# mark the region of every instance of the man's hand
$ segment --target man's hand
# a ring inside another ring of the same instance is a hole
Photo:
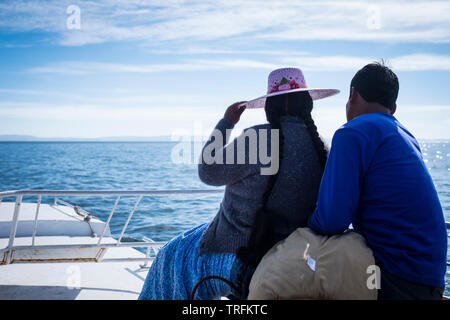
[[[230,121],[234,124],[236,124],[239,120],[241,115],[245,109],[246,107],[245,105],[239,106],[239,105],[244,103],[247,101],[239,101],[241,102],[237,102],[228,107],[224,115],[224,118]]]

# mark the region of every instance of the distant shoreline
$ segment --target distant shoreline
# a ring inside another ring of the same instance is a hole
[[[179,141],[163,140],[111,140],[105,141],[107,140],[0,140],[0,143],[179,143]]]
[[[109,137],[87,138],[56,138],[52,137],[50,138],[46,138],[24,135],[0,135],[0,142],[177,142],[172,140],[170,136],[139,137],[131,136]]]
[[[28,143],[33,142],[40,143],[44,142],[53,143],[59,142],[64,143],[133,143],[146,143],[151,142],[168,143],[166,142],[177,143],[181,141],[177,140],[173,140],[170,136],[139,137],[128,136],[122,137],[112,137],[90,138],[44,138],[32,136],[18,135],[0,135],[0,143]],[[442,142],[449,142],[450,144],[450,139],[429,139],[417,138],[418,141],[423,142],[433,142],[437,143]],[[322,138],[329,143],[331,143],[332,138],[324,137]],[[195,139],[194,142],[203,142],[199,139]]]

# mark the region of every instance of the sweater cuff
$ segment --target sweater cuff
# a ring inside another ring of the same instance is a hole
[[[234,124],[229,120],[225,118],[222,118],[218,123],[216,126],[216,129],[232,129],[234,128]]]

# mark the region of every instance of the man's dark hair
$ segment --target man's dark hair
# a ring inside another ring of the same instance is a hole
[[[367,102],[375,102],[380,104],[391,110],[394,108],[398,96],[399,86],[398,78],[392,70],[382,63],[375,62],[367,65],[357,72],[351,82],[351,87],[354,87]]]

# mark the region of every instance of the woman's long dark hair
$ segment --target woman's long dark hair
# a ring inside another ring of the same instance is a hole
[[[323,171],[328,157],[328,152],[324,143],[318,134],[317,129],[311,116],[313,105],[312,99],[308,92],[298,92],[288,94],[272,96],[266,100],[265,110],[268,121],[272,129],[279,129],[279,134],[280,138],[279,145],[279,157],[280,155],[279,167],[280,169],[283,157],[284,137],[281,128],[280,118],[285,115],[300,117],[304,122],[313,142]],[[262,258],[267,252],[276,242],[273,229],[273,219],[277,212],[271,212],[265,207],[276,180],[277,174],[270,176],[267,187],[263,196],[263,206],[256,215],[247,246],[239,249],[236,256],[243,262],[252,268],[256,268]]]

